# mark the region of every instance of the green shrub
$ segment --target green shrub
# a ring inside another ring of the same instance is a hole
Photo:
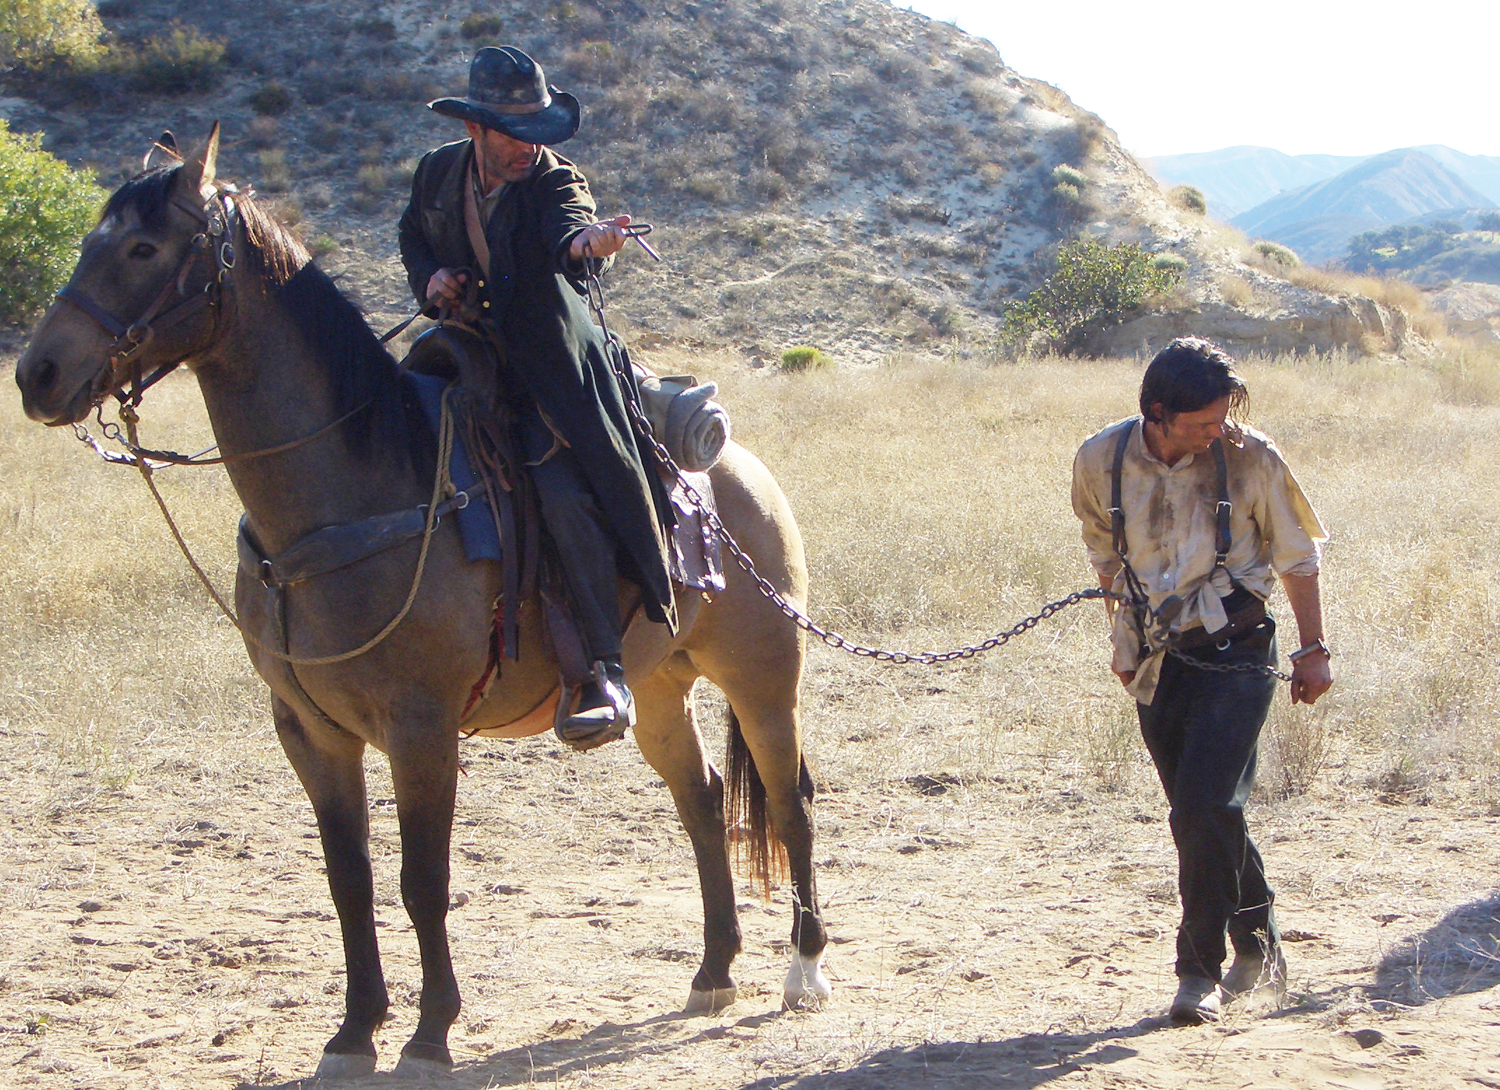
[[[278,116],[286,113],[293,103],[290,91],[283,85],[274,81],[266,84],[249,96],[247,100],[258,116]]]
[[[1483,214],[1478,218],[1477,227],[1480,231],[1496,232],[1500,232],[1500,212],[1488,212]]]
[[[1207,199],[1199,188],[1188,185],[1180,185],[1170,189],[1167,195],[1170,201],[1180,209],[1198,215],[1206,215],[1208,208]]]
[[[1065,205],[1072,205],[1080,203],[1082,199],[1082,193],[1080,188],[1070,183],[1060,182],[1053,186],[1052,193],[1058,202]]]
[[[208,90],[215,84],[225,65],[226,40],[206,35],[195,27],[173,22],[166,31],[137,46],[117,46],[109,50],[102,63],[103,70],[123,76],[136,88],[152,93],[176,94]]]
[[[499,36],[503,27],[503,22],[498,14],[477,12],[463,18],[460,27],[461,37],[470,41],[483,38],[493,39]]]
[[[1026,348],[1038,334],[1059,352],[1079,352],[1090,337],[1122,322],[1139,310],[1149,298],[1181,282],[1181,271],[1155,266],[1152,255],[1134,243],[1122,243],[1112,247],[1089,238],[1062,245],[1056,255],[1054,271],[1024,301],[1007,306],[1001,337],[1011,345]]]
[[[103,53],[101,42],[104,27],[94,6],[86,0],[0,0],[0,69],[35,66],[58,61],[69,64],[92,62]]]
[[[4,120],[0,118],[0,321],[19,325],[36,314],[66,280],[76,262],[78,242],[94,224],[104,194],[88,174],[71,171],[64,163],[40,149],[41,135],[12,134]]]
[[[1261,240],[1254,244],[1255,252],[1268,262],[1287,268],[1295,268],[1302,264],[1298,255],[1290,248],[1284,245],[1267,240]]]
[[[1059,186],[1066,185],[1081,193],[1087,186],[1089,178],[1080,170],[1067,164],[1060,164],[1052,171],[1052,180]]]
[[[1186,276],[1190,264],[1185,257],[1174,253],[1161,253],[1155,255],[1151,261],[1153,267],[1176,277],[1178,282]]]
[[[833,366],[833,360],[819,349],[811,346],[794,346],[784,351],[781,356],[780,365],[783,371],[801,372]]]

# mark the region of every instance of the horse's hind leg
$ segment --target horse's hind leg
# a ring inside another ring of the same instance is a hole
[[[635,737],[645,759],[662,777],[672,794],[679,815],[691,841],[697,863],[704,909],[705,950],[703,963],[693,980],[685,1014],[711,1013],[732,1004],[737,993],[729,968],[742,947],[726,840],[723,780],[708,759],[691,710],[691,689],[697,674],[682,655],[667,659],[650,678],[635,687],[638,715]]]
[[[769,852],[767,822],[774,830],[786,851],[795,911],[792,932],[793,957],[784,984],[783,1001],[789,1008],[820,1003],[831,997],[831,986],[821,968],[828,937],[818,905],[812,858],[814,837],[813,783],[802,754],[795,678],[786,684],[776,684],[778,670],[771,665],[750,685],[744,675],[726,677],[722,683],[732,711],[729,732],[731,775],[747,803],[752,851]]]
[[[326,1046],[316,1074],[321,1078],[336,1079],[369,1074],[375,1070],[376,1057],[372,1034],[388,1010],[388,995],[381,968],[373,914],[373,886],[368,844],[369,829],[362,756],[366,743],[351,734],[336,734],[318,725],[308,731],[287,704],[273,696],[273,714],[279,740],[314,809],[324,853],[330,889],[340,921],[347,969],[345,1020]]]

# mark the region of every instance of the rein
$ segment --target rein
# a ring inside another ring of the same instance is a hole
[[[154,480],[154,471],[167,465],[194,466],[226,465],[291,451],[325,436],[372,405],[367,400],[311,434],[272,447],[209,458],[144,447],[138,443],[139,408],[145,391],[180,365],[184,356],[160,365],[144,378],[138,356],[159,329],[171,327],[207,308],[214,314],[213,327],[202,350],[212,346],[219,333],[219,307],[236,263],[233,234],[240,220],[229,189],[217,191],[200,210],[174,201],[174,206],[192,216],[205,228],[193,236],[188,253],[138,320],[126,323],[70,284],[57,293],[57,298],[77,308],[114,337],[93,404],[103,438],[121,444],[127,453],[109,452],[80,422],[73,425],[75,436],[110,464],[135,465],[191,569],[220,610],[248,643],[275,659],[292,666],[332,665],[359,657],[383,642],[409,614],[421,587],[433,535],[444,510],[443,497],[452,491],[449,465],[456,433],[449,393],[444,393],[439,426],[437,466],[430,502],[426,505],[420,551],[407,597],[394,617],[374,636],[356,648],[335,655],[301,658],[270,646],[247,630],[193,555]],[[191,268],[206,254],[212,254],[216,265],[203,290],[187,297],[184,285]],[[119,416],[125,427],[102,420],[103,402],[112,395],[120,402]],[[175,293],[184,301],[167,306]]]

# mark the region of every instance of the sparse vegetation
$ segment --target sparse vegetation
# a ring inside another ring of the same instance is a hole
[[[1255,242],[1253,248],[1256,255],[1268,264],[1284,269],[1295,268],[1303,264],[1295,251],[1284,245],[1267,240],[1260,240]]]
[[[1151,255],[1137,245],[1125,242],[1111,247],[1090,238],[1060,246],[1051,274],[1025,301],[1007,307],[1003,330],[1005,340],[1020,350],[1028,350],[1038,337],[1048,346],[1066,353],[1081,351],[1090,337],[1120,323],[1140,309],[1153,296],[1168,289],[1181,280],[1178,270],[1156,266]]]
[[[460,25],[460,36],[467,41],[476,41],[482,39],[497,39],[503,29],[503,21],[497,13],[473,13],[463,18]]]
[[[783,351],[780,358],[781,369],[785,371],[800,372],[822,369],[832,366],[833,360],[819,349],[811,346],[794,346]]]
[[[67,65],[89,64],[102,55],[104,27],[93,4],[85,0],[0,0],[0,72],[13,66],[33,67],[55,62]]]
[[[167,30],[137,45],[119,44],[111,46],[99,63],[101,72],[123,78],[135,89],[156,94],[181,94],[208,90],[216,84],[225,67],[226,43],[224,39],[206,34],[194,26],[178,22],[170,25]]]
[[[1169,190],[1168,197],[1175,206],[1184,211],[1197,215],[1205,215],[1209,209],[1206,198],[1199,188],[1189,185],[1179,185]]]
[[[272,81],[264,85],[249,96],[248,101],[256,114],[264,116],[281,116],[291,107],[293,99],[290,91],[280,83]]]
[[[72,171],[61,161],[41,149],[41,135],[12,134],[6,121],[0,118],[0,323],[19,324],[33,317],[65,281],[77,259],[77,243],[92,226],[104,194],[88,174]]]

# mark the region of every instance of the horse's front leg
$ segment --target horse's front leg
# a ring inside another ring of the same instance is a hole
[[[452,966],[446,927],[450,876],[449,856],[458,766],[457,729],[439,709],[429,707],[425,713],[391,725],[388,744],[402,843],[401,885],[403,900],[417,935],[423,975],[418,1028],[403,1049],[396,1073],[407,1077],[451,1070],[452,1061],[446,1038],[459,1013],[461,1001]]]
[[[368,846],[369,824],[362,759],[365,743],[352,734],[336,734],[316,724],[310,732],[286,704],[273,696],[273,714],[279,740],[314,809],[323,847],[331,895],[338,913],[345,952],[347,979],[345,1020],[326,1046],[316,1074],[321,1078],[338,1079],[369,1074],[375,1070],[376,1053],[372,1035],[388,1011],[388,995],[381,968],[373,914],[373,884]]]

